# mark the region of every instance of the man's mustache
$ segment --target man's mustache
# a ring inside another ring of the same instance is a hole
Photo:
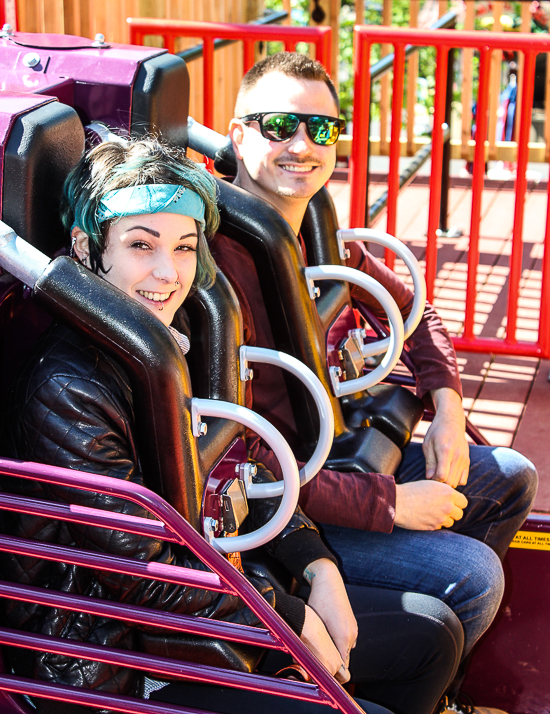
[[[322,162],[316,157],[312,155],[302,157],[298,157],[284,156],[277,159],[278,164],[290,163],[295,164],[303,164],[310,163],[321,164]]]

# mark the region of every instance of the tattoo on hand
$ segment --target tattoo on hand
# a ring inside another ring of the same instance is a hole
[[[304,571],[304,577],[307,582],[311,585],[313,580],[315,576],[315,573],[310,570],[308,566]]]

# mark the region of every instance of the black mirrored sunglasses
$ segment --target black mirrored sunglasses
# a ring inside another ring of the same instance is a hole
[[[263,112],[247,115],[240,119],[246,124],[257,121],[259,125],[262,136],[272,141],[283,142],[289,140],[298,130],[300,123],[305,123],[308,134],[312,141],[319,145],[325,146],[334,145],[345,125],[345,120],[328,116],[297,113],[273,112]]]

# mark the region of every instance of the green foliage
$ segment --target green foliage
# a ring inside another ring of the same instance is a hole
[[[340,35],[340,65],[339,69],[340,95],[342,110],[346,119],[350,121],[353,107],[354,78],[353,73],[353,29],[354,25],[361,22],[361,18],[356,18],[355,7],[355,0],[342,0]],[[435,68],[435,53],[428,48],[424,48],[420,51],[419,70],[420,76],[426,77],[431,84],[431,94],[433,94],[433,75]],[[392,25],[409,27],[410,23],[410,5],[409,0],[393,0],[392,7]],[[366,0],[363,24],[382,25],[382,14],[383,0]],[[372,92],[373,110],[373,118],[378,117],[379,85],[375,85]],[[372,50],[371,63],[375,64],[381,57],[381,45],[374,45]]]
[[[351,120],[352,116],[354,89],[353,58],[353,26],[361,21],[365,24],[381,25],[383,0],[365,0],[365,16],[362,20],[355,17],[355,0],[341,0],[340,29],[339,36],[340,58],[338,74],[342,112],[347,120]],[[436,52],[434,48],[421,48],[419,52],[419,69],[418,74],[422,85],[421,90],[417,90],[417,101],[425,106],[426,110],[431,113],[433,109],[433,100],[435,89]],[[410,26],[409,0],[392,0],[392,26]],[[291,0],[292,23],[296,25],[308,25],[310,0]],[[516,25],[521,15],[521,2],[513,2],[506,9]],[[372,117],[377,118],[380,89],[376,83],[372,92]],[[265,0],[266,9],[282,10],[282,0]],[[373,45],[371,63],[375,63],[381,58],[381,46]],[[474,55],[474,97],[476,93],[479,58]],[[454,100],[459,102],[461,97],[460,82],[457,76],[457,83],[453,89]],[[268,50],[270,54],[281,49],[280,43],[269,43]],[[481,29],[482,22],[476,18],[476,29]],[[307,51],[307,45],[298,46],[298,51]]]

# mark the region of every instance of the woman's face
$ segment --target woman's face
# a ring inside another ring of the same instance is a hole
[[[197,248],[198,238],[195,220],[189,217],[170,213],[156,213],[119,218],[110,228],[107,235],[106,249],[103,254],[103,263],[106,273],[98,272],[102,277],[151,310],[166,326],[170,325],[176,312],[188,294],[194,280],[197,266]]]

